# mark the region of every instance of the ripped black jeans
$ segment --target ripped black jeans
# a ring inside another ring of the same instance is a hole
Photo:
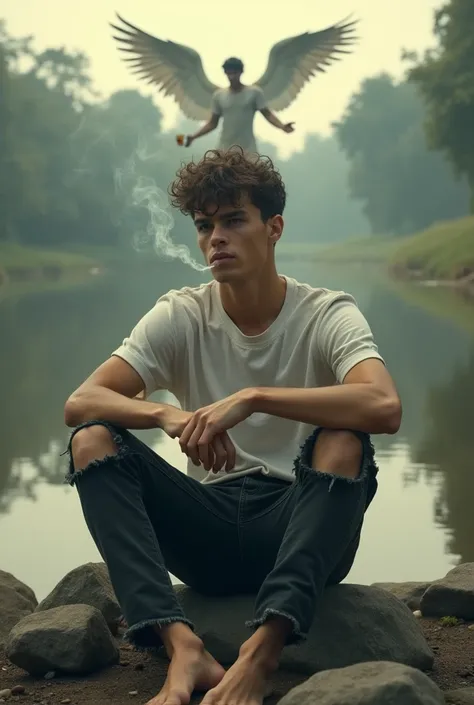
[[[86,523],[100,553],[108,567],[113,587],[128,625],[125,638],[140,649],[160,646],[160,640],[153,626],[179,621],[195,628],[183,613],[174,592],[168,571],[184,583],[202,594],[217,596],[247,593],[256,594],[254,618],[246,624],[254,629],[272,615],[283,615],[293,623],[293,630],[287,643],[295,643],[305,638],[313,620],[317,599],[326,585],[341,582],[351,569],[358,547],[364,514],[377,489],[377,469],[372,445],[367,435],[356,433],[362,444],[362,457],[359,477],[353,480],[311,469],[311,457],[320,429],[316,429],[303,445],[295,464],[295,481],[289,482],[258,474],[232,479],[216,484],[203,484],[175,469],[129,432],[104,422],[90,422],[74,430],[72,436],[83,426],[101,424],[110,430],[118,449],[117,454],[92,463],[83,471],[75,472],[72,455],[67,481],[77,487]]]

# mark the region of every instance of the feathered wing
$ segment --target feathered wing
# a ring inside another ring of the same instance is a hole
[[[263,91],[269,108],[275,111],[279,111],[288,107],[295,99],[305,84],[318,72],[325,72],[327,67],[333,62],[340,59],[341,55],[350,53],[348,47],[355,42],[354,32],[356,21],[344,21],[313,33],[308,32],[285,39],[279,42],[272,47],[265,72],[256,83]]]
[[[173,96],[184,114],[189,118],[196,120],[205,120],[210,116],[211,99],[214,92],[218,87],[209,80],[204,71],[200,55],[193,49],[169,40],[165,41],[146,33],[123,19],[118,13],[118,18],[126,27],[111,25],[120,35],[112,37],[119,43],[119,49],[130,56],[124,59],[131,67],[133,72],[141,79],[158,86],[161,93]]]

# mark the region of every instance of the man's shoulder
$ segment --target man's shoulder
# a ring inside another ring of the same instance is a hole
[[[185,286],[178,289],[172,289],[165,293],[158,299],[157,303],[164,302],[168,303],[171,307],[175,307],[184,309],[198,306],[210,300],[212,286],[213,282],[209,282],[195,287]]]
[[[295,299],[296,305],[304,308],[308,307],[315,311],[323,312],[336,302],[344,302],[353,305],[357,305],[354,297],[349,293],[343,290],[335,290],[324,287],[316,287],[304,282],[293,279],[292,282],[295,289]]]
[[[171,289],[161,296],[156,303],[156,307],[165,306],[169,309],[169,314],[176,324],[183,324],[185,320],[195,320],[199,318],[206,318],[210,307],[212,282],[197,286],[184,286],[179,289]]]

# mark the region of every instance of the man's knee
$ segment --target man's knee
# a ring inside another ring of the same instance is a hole
[[[356,434],[349,430],[344,430],[322,429],[319,433],[314,446],[312,460],[312,468],[324,471],[355,478],[359,475],[360,471],[363,454],[363,447],[361,439]]]
[[[117,448],[109,429],[100,424],[95,424],[90,426],[86,426],[76,431],[71,442],[71,454],[76,471],[83,469],[92,462],[117,453]]]

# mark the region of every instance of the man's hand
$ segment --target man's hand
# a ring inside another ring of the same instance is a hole
[[[225,464],[227,471],[231,470],[235,463],[235,449],[227,433],[224,432],[216,434],[206,450],[206,456],[209,460],[209,465],[204,467],[206,470],[213,469],[214,473],[220,471]],[[184,430],[188,425],[194,415],[193,412],[184,411],[174,406],[169,406],[164,413],[160,413],[160,426],[170,438],[180,438]],[[201,464],[199,458],[193,457],[188,453],[195,465],[200,466]]]
[[[179,442],[183,452],[197,465],[202,464],[207,471],[212,468],[215,473],[221,470],[225,462],[225,472],[231,471],[235,464],[235,449],[227,433],[229,429],[235,426],[253,413],[252,398],[248,390],[243,390],[201,409],[192,414],[180,436]]]
[[[194,137],[190,135],[187,135],[186,138],[185,143],[185,147],[190,147],[192,144],[194,140]]]
[[[285,133],[291,133],[293,132],[295,128],[292,126],[294,126],[294,122],[289,122],[291,123],[284,124],[282,128]]]

